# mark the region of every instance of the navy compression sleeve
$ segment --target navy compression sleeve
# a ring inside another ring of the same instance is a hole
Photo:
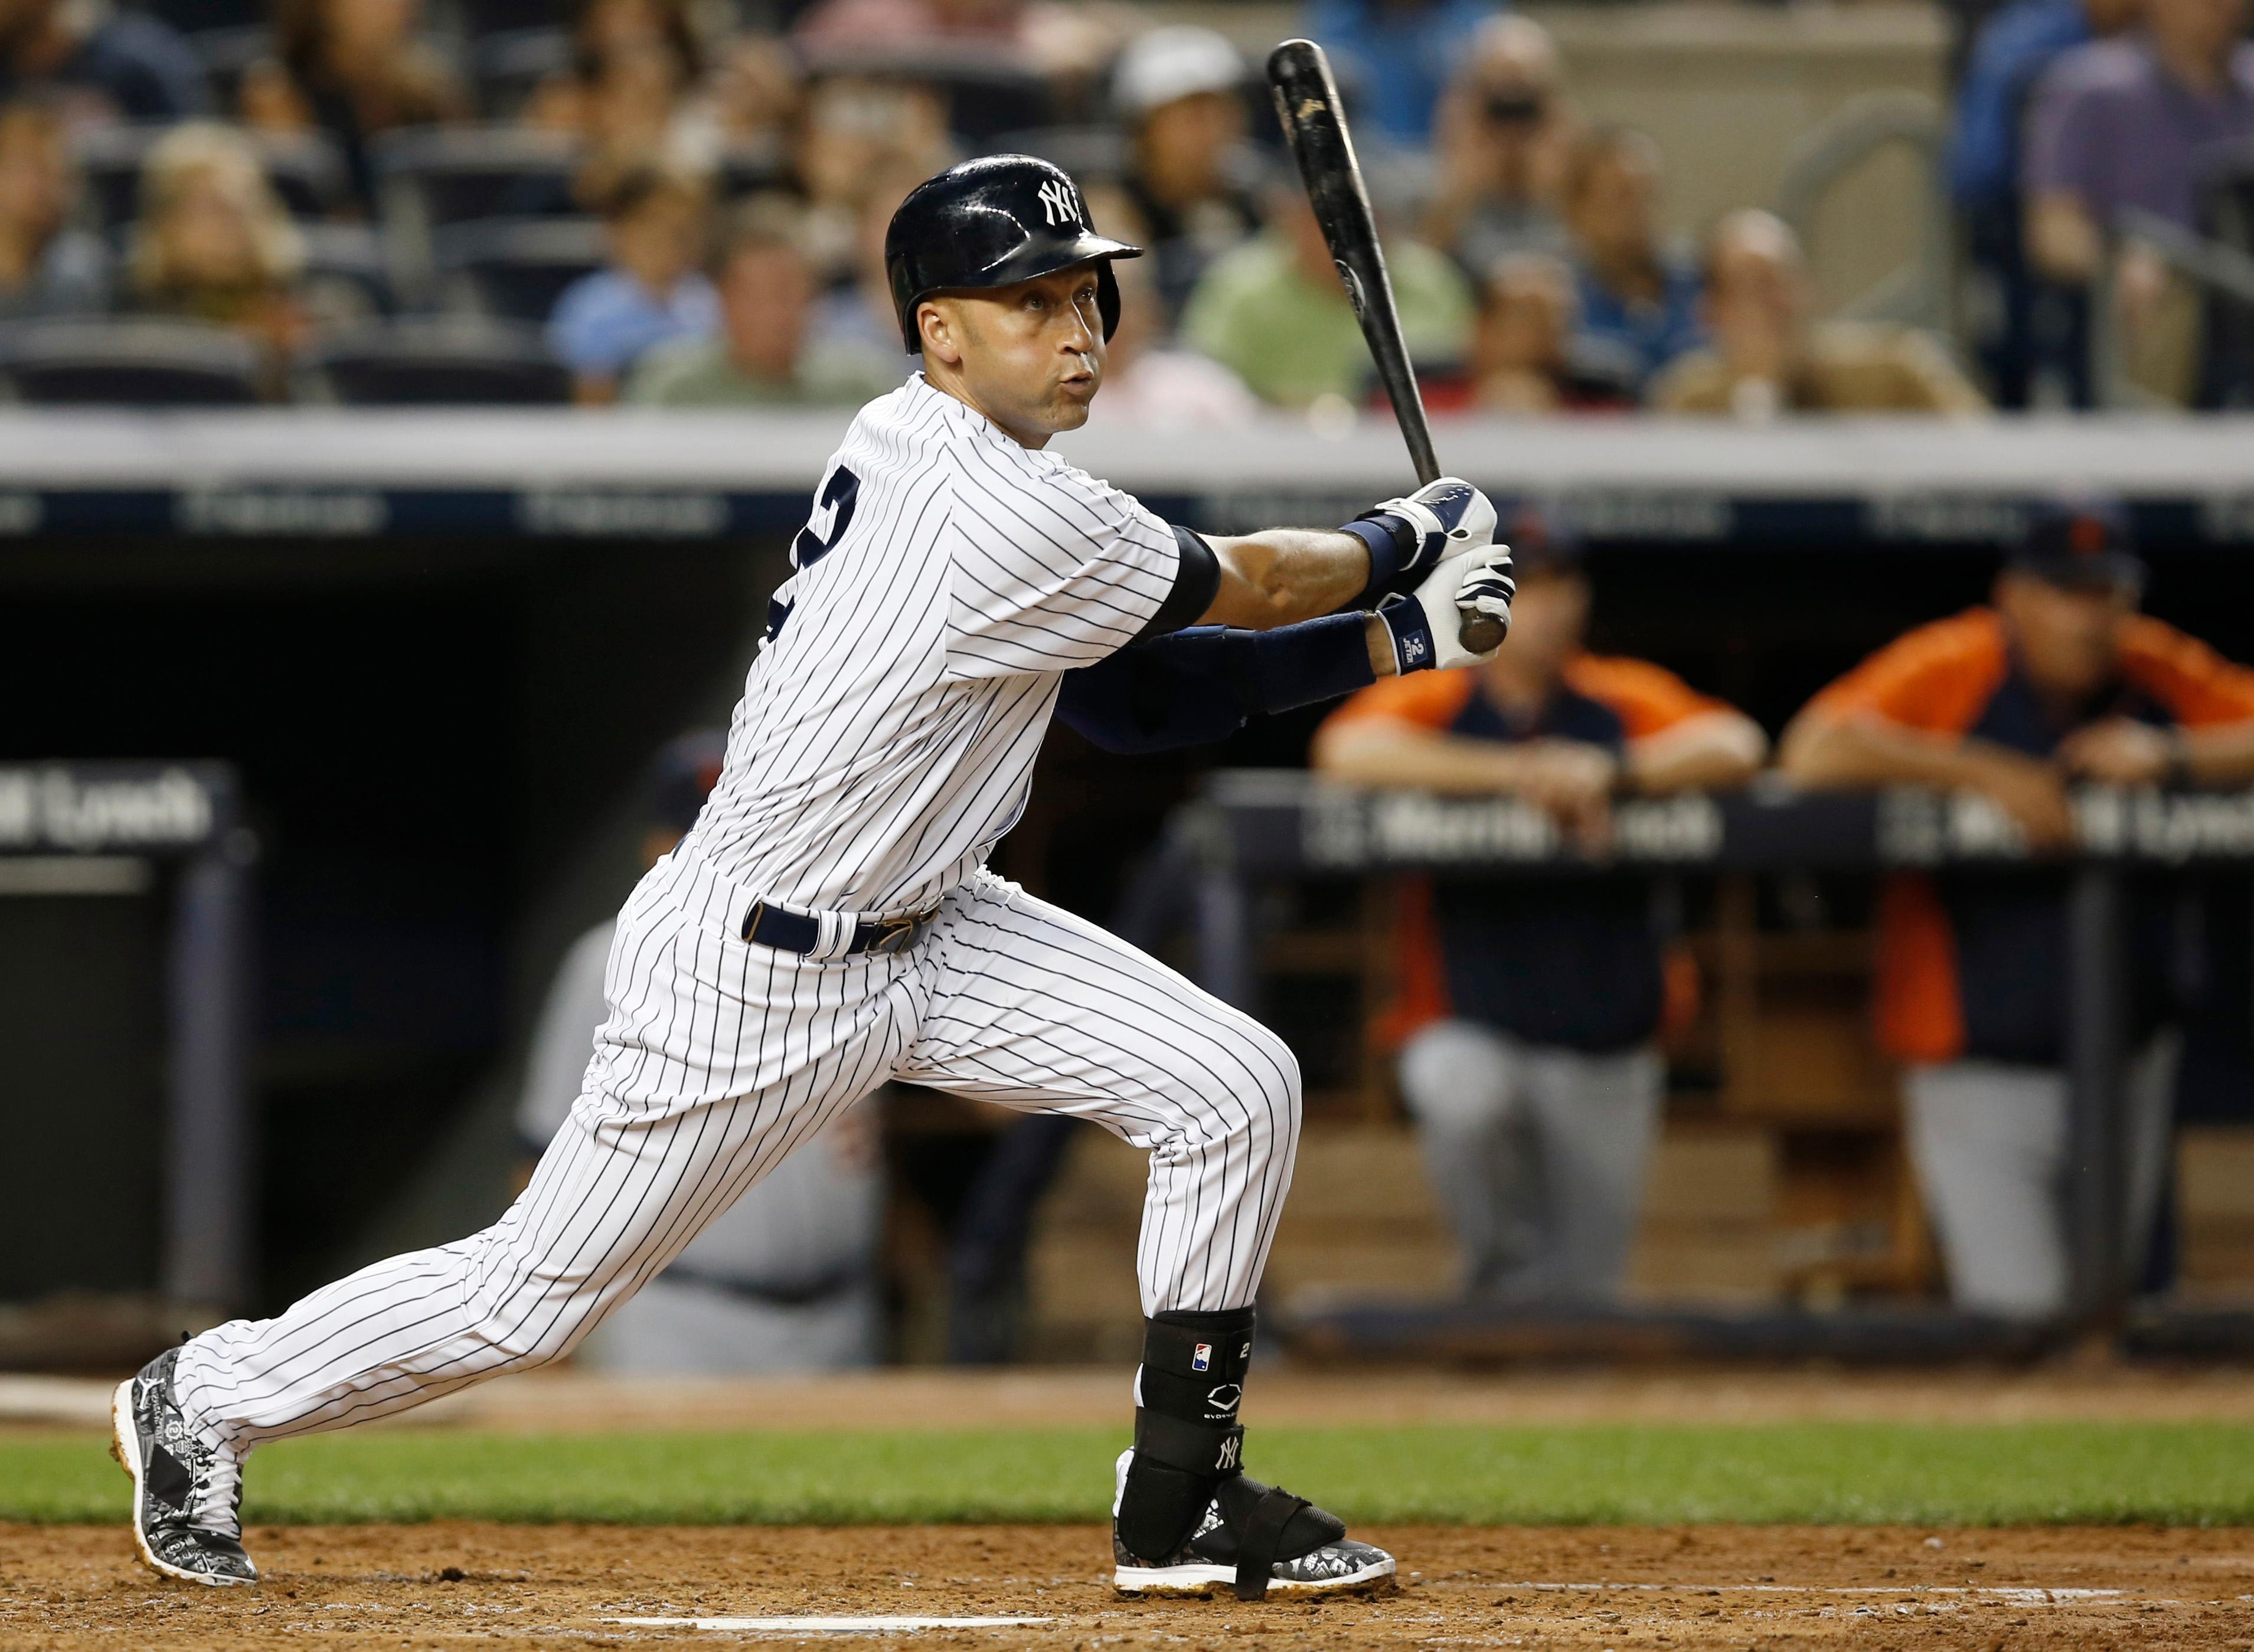
[[[1056,715],[1102,749],[1119,752],[1144,752],[1216,742],[1233,735],[1250,715],[1275,713],[1343,696],[1374,681],[1366,640],[1366,614],[1339,614],[1262,633],[1204,626],[1131,645],[1096,665],[1065,673]]]

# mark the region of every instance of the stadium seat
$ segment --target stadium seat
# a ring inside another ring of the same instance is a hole
[[[380,196],[380,207],[395,285],[410,302],[424,301],[436,270],[436,239],[447,228],[492,219],[546,214],[570,200],[570,183],[578,146],[566,136],[508,126],[408,130],[381,135],[371,144]]]
[[[27,321],[0,327],[0,375],[19,402],[46,404],[112,404],[177,406],[245,405],[259,401],[260,357],[255,346],[241,335],[207,324],[150,318],[114,318],[99,320],[72,319]]]
[[[185,35],[193,36],[208,32],[262,26],[270,19],[270,0],[144,0],[142,8]]]
[[[527,183],[567,185],[577,157],[577,144],[566,136],[509,126],[412,129],[380,135],[372,144],[376,170],[384,187],[386,220],[391,220],[395,205],[409,207],[431,229],[480,219],[510,214],[509,198],[525,193]]]
[[[203,65],[217,109],[234,112],[239,106],[241,80],[251,65],[273,54],[273,33],[262,18],[238,25],[203,28],[187,36],[188,43]]]
[[[1124,174],[1129,158],[1124,133],[1111,127],[1074,125],[1037,128],[998,133],[990,142],[993,152],[1032,154],[1060,166],[1084,185],[1115,181]]]
[[[778,152],[742,148],[724,152],[717,161],[716,186],[722,199],[732,200],[760,192],[789,188],[788,167],[783,157]]]
[[[560,28],[544,27],[513,30],[478,38],[471,45],[470,60],[480,110],[489,121],[512,120],[534,89],[546,78],[570,70],[574,59],[569,32]]]
[[[455,7],[463,33],[472,40],[492,35],[553,25],[566,10],[551,0],[458,0]]]
[[[469,318],[414,318],[353,329],[326,340],[310,353],[300,388],[304,398],[367,406],[464,403],[533,405],[565,403],[570,397],[570,374],[546,349],[535,327]]]
[[[2229,289],[2211,283],[2203,295],[2205,330],[2200,403],[2205,407],[2244,409],[2254,405],[2254,296],[2245,284],[2254,274],[2254,142],[2242,140],[2211,146],[2206,154],[2197,199],[2201,230],[2221,248],[2236,255],[2235,268],[2241,279]]]
[[[301,226],[306,253],[305,274],[310,283],[349,288],[353,296],[371,314],[388,314],[397,308],[380,235],[373,228],[359,224],[320,223]]]
[[[87,183],[88,196],[104,229],[114,231],[130,226],[138,211],[141,177],[149,150],[172,129],[164,125],[142,124],[86,128],[73,136],[74,151]],[[348,184],[343,160],[332,140],[319,132],[294,134],[248,132],[278,196],[295,218],[318,219],[330,215],[347,198]]]
[[[976,152],[989,151],[996,134],[1049,125],[1055,120],[1054,96],[1047,79],[1034,71],[972,52],[926,49],[905,52],[857,48],[823,51],[810,54],[807,68],[810,78],[849,77],[914,82],[934,88],[947,100],[949,129]]]
[[[449,227],[438,233],[435,252],[441,293],[449,310],[469,310],[500,318],[531,322],[545,322],[565,288],[604,262],[606,250],[603,224],[592,218],[542,220],[497,220]]]

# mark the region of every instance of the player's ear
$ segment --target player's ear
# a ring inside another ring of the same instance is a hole
[[[952,308],[937,300],[926,299],[917,306],[916,318],[925,355],[952,366],[960,365],[963,354],[959,336],[959,323]]]

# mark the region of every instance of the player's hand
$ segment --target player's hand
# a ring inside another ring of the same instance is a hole
[[[1389,528],[1401,556],[1387,588],[1402,593],[1414,590],[1425,575],[1446,557],[1493,542],[1498,519],[1492,503],[1480,491],[1458,478],[1441,478],[1408,496],[1381,502],[1358,518],[1379,522]]]
[[[2043,851],[2068,847],[2074,840],[2074,820],[2062,773],[2049,763],[2013,753],[1998,753],[1984,761],[1971,782],[1974,788],[1988,797],[2019,825],[2031,850]]]
[[[1466,620],[1476,615],[1496,619],[1507,633],[1515,587],[1509,547],[1480,542],[1442,560],[1408,595],[1388,598],[1376,611],[1394,636],[1396,670],[1402,673],[1434,667],[1446,668],[1474,664],[1492,657],[1494,648],[1475,653],[1463,646],[1460,634]]]
[[[1550,814],[1571,840],[1588,852],[1600,852],[1609,845],[1612,822],[1611,801],[1622,779],[1622,765],[1614,752],[1594,744],[1570,739],[1545,738],[1527,742],[1516,748],[1509,789]]]
[[[2166,731],[2126,718],[2114,718],[2079,729],[2061,742],[2057,755],[2069,773],[2104,784],[2125,787],[2146,787],[2162,784],[2175,765],[2177,742]]]

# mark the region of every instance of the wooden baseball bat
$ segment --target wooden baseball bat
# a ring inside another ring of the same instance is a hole
[[[1372,209],[1326,58],[1319,45],[1294,38],[1282,43],[1269,55],[1267,74],[1281,122],[1316,216],[1404,436],[1420,486],[1441,475],[1420,392],[1410,362]],[[1469,615],[1462,620],[1459,638],[1466,649],[1484,653],[1502,640],[1502,626],[1489,616]]]

